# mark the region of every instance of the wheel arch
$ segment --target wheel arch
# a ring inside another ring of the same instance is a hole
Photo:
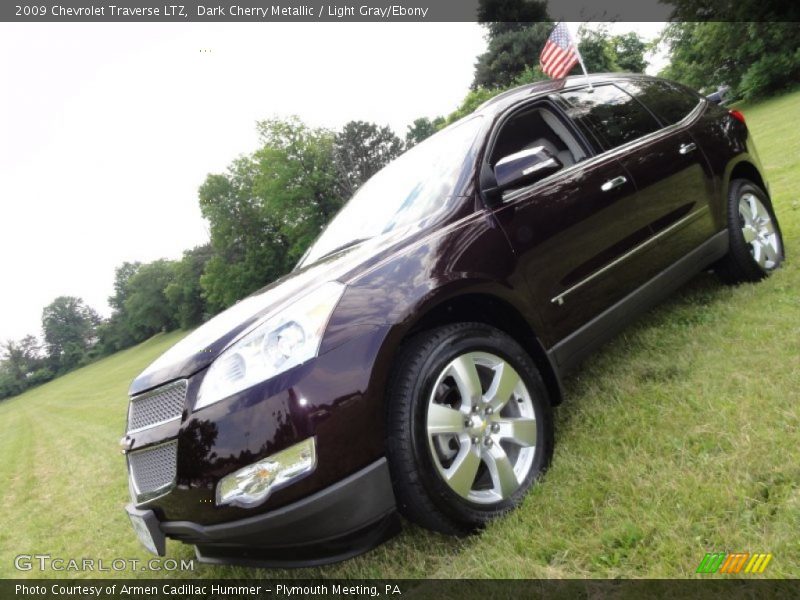
[[[421,332],[441,326],[461,322],[474,322],[481,323],[497,328],[511,337],[521,345],[531,357],[541,374],[551,398],[552,405],[559,405],[563,400],[563,389],[560,375],[530,323],[524,318],[521,312],[508,301],[490,294],[479,292],[473,292],[451,297],[444,300],[422,312],[405,332],[398,348],[411,337]]]
[[[739,228],[738,216],[736,212],[738,199],[730,197],[733,189],[734,182],[741,181],[753,184],[763,193],[763,203],[770,214],[775,231],[780,241],[780,261],[785,260],[785,247],[767,182],[762,173],[757,155],[753,154],[744,154],[734,163],[728,167],[724,181],[724,223],[730,233],[729,250],[726,256],[716,263],[715,269],[722,280],[727,283],[733,284],[749,281],[758,281],[768,274],[758,267],[752,267],[749,256],[745,257],[746,252],[736,245],[747,244],[735,230]]]
[[[751,161],[746,158],[733,165],[726,182],[725,199],[730,191],[730,183],[736,179],[746,179],[756,184],[769,196],[769,190],[765,180],[762,175],[758,167]]]
[[[732,182],[737,179],[745,179],[751,181],[763,189],[771,203],[768,186],[766,180],[762,174],[757,157],[745,151],[728,163],[720,179],[720,192],[712,209],[715,221],[720,228],[727,228],[728,216],[728,201]]]

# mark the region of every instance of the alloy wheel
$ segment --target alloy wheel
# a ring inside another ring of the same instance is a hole
[[[537,428],[536,417],[530,393],[517,371],[504,359],[486,352],[470,352],[457,357],[444,368],[436,379],[429,399],[426,424],[429,445],[435,466],[440,476],[455,493],[468,500],[480,504],[490,504],[506,500],[518,490],[531,471],[536,450]]]
[[[741,229],[745,242],[748,246],[754,261],[765,271],[770,271],[777,267],[780,261],[781,251],[780,240],[769,212],[765,206],[755,194],[747,192],[740,197],[738,210]]]

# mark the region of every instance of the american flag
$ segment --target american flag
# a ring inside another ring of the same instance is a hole
[[[576,48],[572,40],[568,29],[565,23],[559,22],[555,27],[551,33],[540,55],[540,65],[543,72],[551,78],[556,79],[564,77],[574,66],[578,61],[578,57]]]

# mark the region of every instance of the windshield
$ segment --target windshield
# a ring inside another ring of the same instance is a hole
[[[309,250],[298,266],[308,265],[335,251],[396,229],[402,226],[418,222],[438,212],[452,195],[474,142],[480,129],[482,118],[477,116],[456,124],[429,138],[405,153],[378,172],[363,185],[332,220]]]

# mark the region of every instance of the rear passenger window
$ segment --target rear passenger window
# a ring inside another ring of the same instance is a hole
[[[568,111],[571,118],[584,122],[596,131],[607,149],[619,146],[658,130],[661,126],[648,110],[630,95],[614,85],[594,86],[593,92],[586,88],[564,91],[561,95],[571,108]]]
[[[617,83],[617,84],[646,106],[663,121],[665,125],[670,125],[678,122],[685,118],[699,103],[700,97],[688,91],[677,87],[665,81],[644,80],[631,80]]]

